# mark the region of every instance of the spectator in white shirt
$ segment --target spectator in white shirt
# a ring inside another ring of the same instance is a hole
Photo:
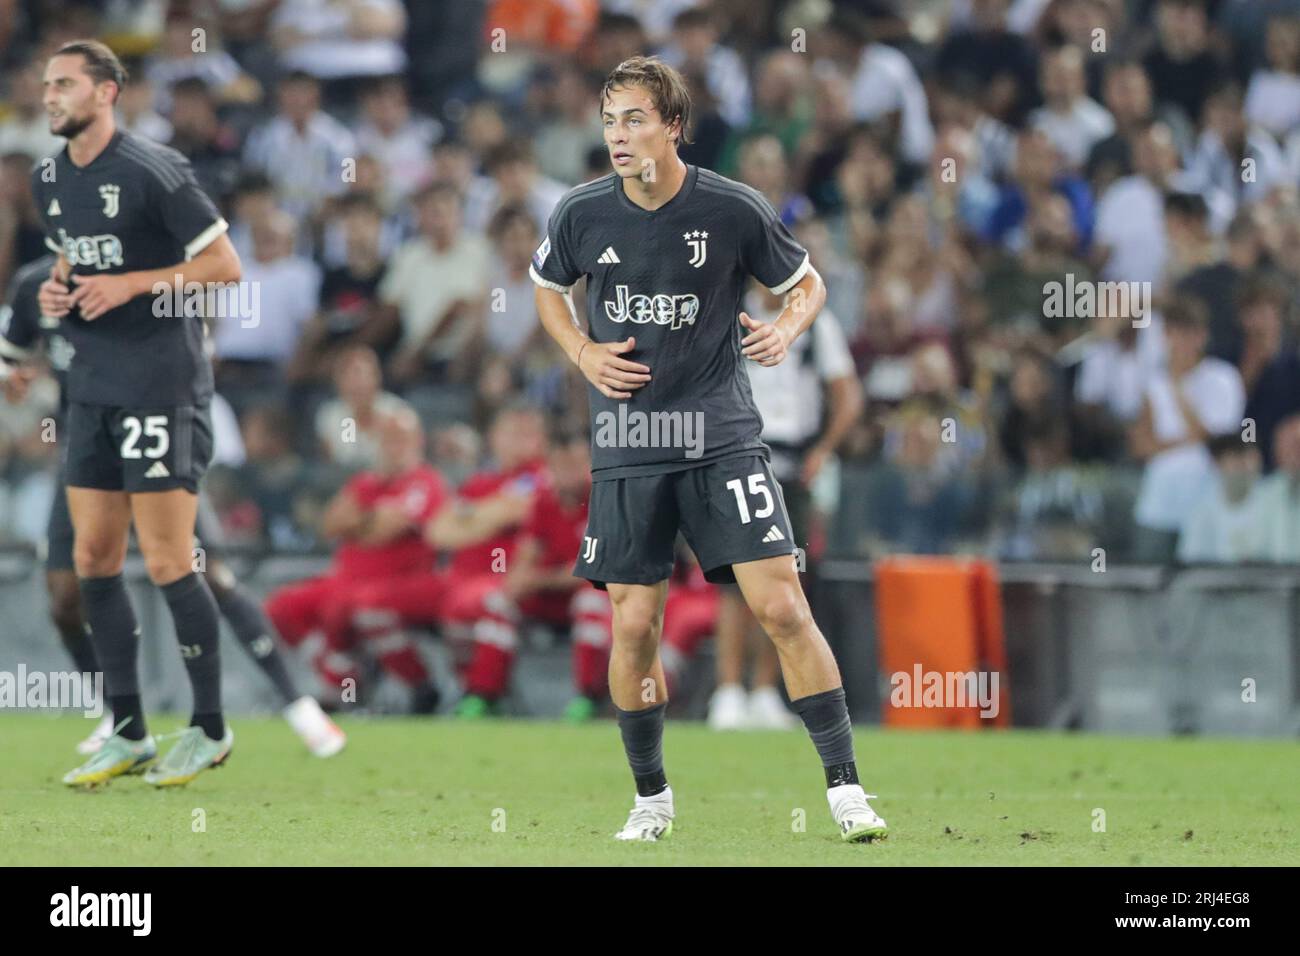
[[[1093,146],[1111,134],[1115,127],[1114,120],[1106,109],[1087,95],[1083,55],[1076,46],[1064,46],[1046,54],[1041,62],[1040,79],[1045,105],[1030,114],[1029,121],[1032,126],[1043,131],[1057,148],[1067,166],[1076,171],[1083,167]]]
[[[407,60],[402,44],[406,29],[406,13],[399,0],[281,0],[273,15],[271,26],[272,39],[280,55],[281,66],[288,71],[304,71],[323,80],[398,74],[405,69]]]
[[[361,103],[363,121],[355,133],[359,150],[377,158],[384,166],[387,193],[383,198],[385,207],[391,209],[431,179],[432,169],[431,149],[442,135],[441,125],[431,118],[413,114],[410,107],[404,82],[398,77],[387,77],[373,82],[362,94]]]
[[[354,345],[338,351],[332,377],[337,396],[322,404],[315,417],[315,433],[323,455],[330,462],[350,468],[373,469],[378,460],[378,426],[383,417],[407,406],[398,396],[381,389],[381,372],[377,355],[368,346]]]
[[[1248,121],[1261,127],[1280,140],[1300,126],[1300,17],[1293,15],[1278,15],[1270,18],[1266,31],[1266,54],[1268,69],[1259,69],[1251,77],[1246,95],[1245,112]]]
[[[320,85],[310,74],[300,72],[291,74],[281,81],[277,90],[278,115],[251,131],[245,146],[244,161],[246,165],[266,175],[274,184],[280,203],[296,217],[303,218],[313,214],[325,198],[341,194],[346,187],[344,161],[357,156],[354,137],[348,128],[320,109]]]
[[[1166,265],[1167,253],[1164,214],[1164,194],[1178,170],[1178,158],[1171,132],[1166,124],[1156,121],[1139,124],[1130,143],[1135,174],[1116,180],[1101,197],[1096,210],[1093,257],[1103,280],[1150,282],[1158,292]]]
[[[154,109],[155,92],[153,85],[146,77],[136,77],[129,81],[116,102],[116,118],[119,128],[166,145],[172,140],[174,131],[170,121]]]
[[[508,205],[499,209],[489,225],[488,233],[493,243],[492,263],[489,274],[490,295],[484,331],[487,349],[494,355],[503,356],[513,369],[521,366],[529,351],[537,345],[544,330],[537,319],[529,267],[532,254],[540,240],[538,223],[521,205]]]
[[[1206,102],[1203,128],[1187,166],[1187,182],[1182,187],[1185,191],[1202,193],[1210,206],[1214,231],[1221,233],[1241,203],[1259,201],[1287,177],[1287,163],[1280,148],[1268,132],[1247,122],[1240,88],[1233,83],[1213,92]]]
[[[0,120],[0,154],[22,153],[38,159],[53,155],[61,151],[66,143],[65,138],[49,133],[49,120],[43,105],[43,81],[41,67],[31,63],[24,63],[10,70],[6,76],[7,100],[10,112]]]
[[[1178,540],[1177,557],[1180,562],[1225,564],[1257,561],[1263,559],[1266,515],[1264,498],[1259,480],[1260,456],[1255,445],[1243,442],[1239,434],[1233,432],[1210,439],[1208,449],[1214,463],[1214,473],[1206,489],[1184,520]]]
[[[926,92],[912,64],[904,54],[892,46],[869,41],[862,49],[851,84],[850,108],[856,120],[870,122],[895,114],[899,116],[899,148],[903,158],[912,164],[925,164],[930,158],[934,144],[934,132],[930,119]]]
[[[235,59],[221,47],[214,28],[209,23],[197,29],[193,17],[177,10],[169,14],[159,51],[146,60],[142,73],[154,87],[153,107],[162,115],[171,115],[171,87],[180,80],[194,78],[203,80],[220,104],[234,103],[251,104],[259,102],[262,96],[261,85],[243,70]],[[196,31],[202,34],[202,46],[196,50]]]
[[[253,292],[245,296],[251,305],[248,315],[234,315],[217,319],[215,339],[216,353],[221,360],[223,374],[235,366],[245,366],[260,385],[281,376],[280,368],[292,357],[303,328],[318,309],[321,272],[313,261],[293,254],[297,224],[289,214],[277,210],[253,227],[253,258],[244,262],[241,283]],[[221,389],[231,396],[233,382]]]
[[[1172,559],[1182,521],[1205,490],[1214,471],[1205,442],[1212,437],[1240,431],[1245,404],[1245,390],[1237,369],[1225,361],[1204,356],[1208,335],[1208,313],[1199,299],[1179,295],[1171,299],[1162,310],[1168,355],[1166,369],[1148,380],[1141,412],[1130,432],[1130,448],[1136,458],[1146,461],[1134,514],[1136,525],[1135,554],[1138,560],[1163,563]]]
[[[485,232],[495,212],[506,205],[523,205],[538,223],[548,222],[552,211],[567,191],[564,185],[539,174],[531,147],[526,142],[516,139],[509,139],[489,149],[485,157],[484,164],[491,188],[478,194],[472,203],[467,202],[464,212],[464,223],[467,230],[478,233]]]
[[[461,197],[453,185],[439,180],[418,192],[414,198],[420,233],[397,250],[379,287],[381,320],[400,327],[400,348],[387,369],[394,381],[406,384],[429,372],[437,380],[458,382],[467,380],[472,370],[474,356],[465,347],[480,331],[488,288],[487,277],[490,251],[484,237],[462,230]]]

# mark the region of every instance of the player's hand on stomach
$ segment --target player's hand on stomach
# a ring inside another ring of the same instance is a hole
[[[87,321],[93,321],[108,311],[125,303],[132,297],[132,283],[126,274],[106,274],[85,276],[75,275],[71,278],[75,286],[71,295],[71,302],[79,306],[82,318]]]
[[[589,342],[582,347],[579,356],[579,367],[588,381],[607,397],[615,399],[630,398],[633,390],[643,387],[651,378],[649,366],[620,357],[635,348],[635,337],[629,337],[626,341],[606,343]]]
[[[42,314],[51,317],[64,317],[72,307],[73,303],[69,287],[64,281],[56,263],[51,270],[50,277],[41,284],[38,290],[38,301]]]
[[[777,365],[785,358],[789,342],[785,332],[775,322],[767,323],[755,320],[742,311],[738,316],[740,323],[750,332],[742,340],[742,354],[763,366],[768,367]]]

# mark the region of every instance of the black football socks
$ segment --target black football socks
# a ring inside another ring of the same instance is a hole
[[[140,701],[137,668],[137,652],[139,641],[139,628],[120,573],[114,576],[78,579],[83,610],[96,660],[103,668],[105,687],[111,703],[115,727],[127,721],[117,732],[126,739],[140,741],[147,735]]]
[[[209,738],[219,741],[224,735],[225,729],[221,711],[219,621],[217,604],[207,584],[199,574],[192,573],[160,588],[171,611],[184,662],[192,688],[194,717],[190,726],[200,726]]]
[[[229,623],[241,645],[271,682],[286,704],[298,699],[301,695],[287,669],[273,636],[274,632],[271,623],[259,603],[240,586],[224,587],[210,585],[220,613]]]
[[[663,767],[662,742],[666,701],[644,710],[626,711],[616,708],[618,722],[627,758],[635,780],[638,795],[642,797],[654,796],[666,790],[668,786]]]
[[[792,701],[792,705],[801,718],[822,760],[828,789],[836,786],[859,783],[855,764],[851,725],[843,687],[834,689]]]

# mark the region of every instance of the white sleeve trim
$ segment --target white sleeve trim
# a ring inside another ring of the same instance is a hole
[[[801,263],[789,279],[778,286],[773,287],[769,287],[769,291],[776,295],[784,294],[801,280],[807,272],[810,267],[810,262],[809,255],[806,253]]]
[[[192,259],[228,230],[228,224],[224,218],[219,218],[185,246],[186,262]]]
[[[535,267],[530,264],[529,269],[530,278],[538,285],[563,294],[569,294],[573,286],[564,286],[550,281],[544,278],[536,271]]]
[[[46,247],[56,254],[62,254],[64,250],[62,247],[49,237],[45,235],[44,239]]]

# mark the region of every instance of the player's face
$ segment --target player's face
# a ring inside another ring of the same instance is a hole
[[[648,92],[644,88],[633,86],[613,89],[604,101],[602,111],[605,143],[609,151],[614,170],[623,178],[642,176],[648,168],[667,167],[671,154],[675,151],[676,125],[665,125]]]
[[[96,84],[84,70],[85,61],[81,55],[52,56],[45,70],[43,102],[49,119],[49,129],[52,134],[71,139],[91,124],[100,113],[111,110],[114,86],[107,83]]]

